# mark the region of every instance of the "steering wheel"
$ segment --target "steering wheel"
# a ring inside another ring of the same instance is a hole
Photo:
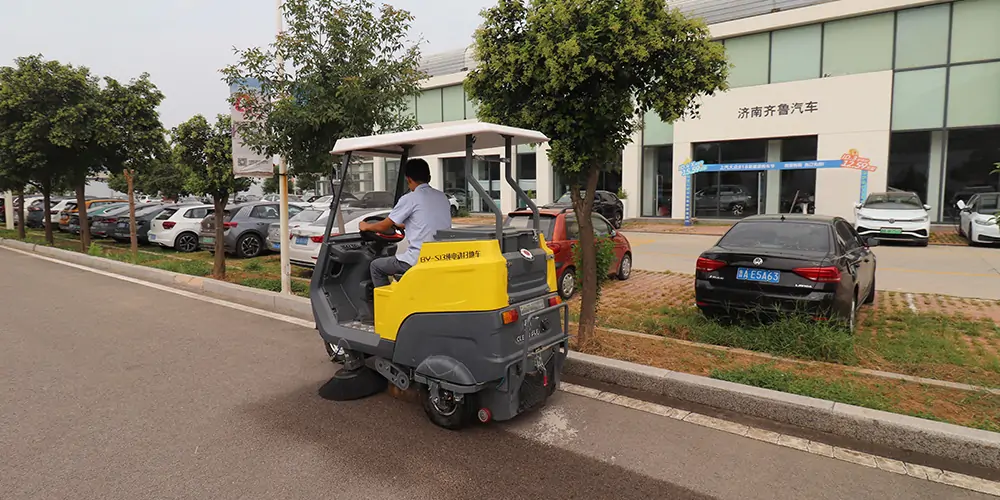
[[[366,231],[359,231],[363,240],[384,243],[397,243],[401,241],[405,238],[405,233],[403,229],[395,226],[386,232]],[[376,223],[385,220],[386,216],[369,216],[362,220],[367,223]]]

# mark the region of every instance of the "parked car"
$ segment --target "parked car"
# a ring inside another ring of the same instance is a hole
[[[558,290],[563,299],[569,299],[575,292],[577,287],[572,247],[579,240],[579,223],[571,208],[541,208],[540,213],[540,225],[547,245],[554,253]],[[627,280],[630,276],[632,268],[632,256],[630,243],[624,235],[615,229],[605,217],[594,212],[591,217],[597,237],[611,238],[614,243],[615,258],[607,272],[622,280]],[[530,210],[518,210],[508,214],[505,225],[509,227],[524,229],[533,227],[532,214]]]
[[[62,203],[62,199],[58,197],[51,197],[49,202],[50,206],[48,210],[43,209],[44,200],[41,198],[32,201],[25,211],[26,227],[33,228],[43,228],[46,215],[47,214],[58,209]],[[55,222],[57,225],[58,221],[56,218]]]
[[[1000,242],[1000,226],[998,226],[997,214],[1000,213],[1000,192],[974,194],[967,202],[959,200],[956,205],[959,211],[959,233],[967,239],[969,245],[975,245],[983,243],[995,243]]]
[[[149,231],[152,227],[152,221],[163,212],[168,209],[174,209],[180,205],[151,204],[141,210],[137,207],[135,216],[137,226],[136,230],[137,242],[142,245],[146,245],[150,243],[148,236]],[[127,215],[118,219],[110,235],[111,238],[120,243],[128,242],[131,240],[130,227],[130,219]]]
[[[59,230],[69,232],[69,220],[70,216],[78,212],[77,203],[75,199],[66,204],[65,208],[59,213]],[[89,199],[85,200],[85,210],[89,215],[92,209],[108,205],[122,203],[125,201],[120,199],[98,198],[100,199]]]
[[[322,216],[311,223],[302,224],[290,230],[289,261],[294,265],[309,268],[315,267],[323,241],[330,212],[328,209]],[[359,231],[359,225],[365,218],[373,216],[388,216],[392,209],[361,209],[344,211],[344,234],[355,233]],[[332,235],[340,234],[338,225],[334,224]],[[405,241],[397,244],[399,248],[405,248]]]
[[[593,208],[593,212],[601,215],[611,222],[613,227],[617,229],[621,227],[624,215],[624,203],[618,198],[616,194],[609,191],[597,190],[595,193],[595,198]],[[563,208],[572,207],[571,193],[567,192],[554,203],[545,208]]]
[[[804,313],[818,319],[840,319],[853,331],[858,308],[875,300],[876,257],[869,247],[878,243],[877,239],[864,240],[844,218],[788,214],[751,216],[738,222],[711,248],[702,253],[696,264],[695,296],[697,306],[707,317],[723,317],[746,313],[773,315]]]
[[[749,208],[756,212],[757,201],[751,191],[744,186],[732,184],[723,184],[715,186],[711,186],[696,192],[693,200],[696,213],[702,213],[709,212],[709,216],[717,210],[719,217],[726,213],[740,218]]]
[[[241,258],[250,258],[258,256],[266,251],[265,243],[269,225],[279,219],[279,204],[271,202],[253,202],[245,204],[235,205],[227,208],[224,219],[224,233],[223,250],[227,253],[236,255]],[[200,224],[200,235],[199,242],[202,247],[211,252],[216,251],[217,246],[215,230],[215,217],[205,217]],[[296,215],[304,208],[298,205],[289,204],[289,217]]]
[[[158,244],[164,247],[173,248],[181,252],[189,253],[199,250],[199,234],[201,222],[205,217],[214,213],[214,206],[207,204],[199,205],[175,205],[164,210],[152,220],[147,235],[150,244]]]
[[[328,195],[319,197],[307,202],[312,208],[321,210],[328,209],[333,200],[333,195]],[[359,202],[358,198],[354,195],[345,191],[342,196],[341,206],[351,206]]]
[[[100,238],[110,238],[112,235],[119,221],[123,219],[127,221],[130,215],[130,209],[127,202],[121,206],[114,205],[113,208],[103,211],[103,213],[95,214],[91,220],[90,228],[92,236]],[[135,209],[137,213],[144,209],[159,204],[149,203],[137,203]]]
[[[309,224],[329,213],[329,209],[323,210],[310,207],[289,218],[289,229],[295,228],[304,224]],[[280,232],[280,222],[275,222],[270,224],[267,235],[267,240],[268,248],[273,251],[280,251],[280,243],[281,239]]]
[[[262,197],[260,201],[276,202],[280,202],[280,194],[271,193],[273,194],[268,194]],[[289,194],[288,199],[289,202],[297,202],[301,203],[303,201],[300,196]]]
[[[91,227],[91,236],[93,236],[92,225],[96,217],[98,217],[109,211],[117,210],[124,207],[127,208],[127,203],[114,203],[116,204],[111,204],[99,206],[87,211],[88,227]],[[80,213],[74,213],[70,215],[70,219],[68,223],[68,232],[75,235],[79,235],[82,231],[82,227],[80,223]]]
[[[922,246],[928,246],[930,231],[930,217],[928,213],[931,207],[922,203],[918,195],[912,192],[884,192],[869,194],[864,203],[856,204],[855,230],[863,237],[876,237],[881,240],[888,240],[912,242]]]

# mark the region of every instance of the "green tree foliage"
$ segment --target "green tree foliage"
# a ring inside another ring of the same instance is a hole
[[[24,181],[38,189],[44,198],[44,206],[48,207],[51,194],[69,185],[77,189],[78,204],[81,208],[82,251],[89,245],[89,229],[83,204],[83,191],[89,174],[101,168],[100,130],[104,122],[97,79],[91,75],[89,69],[44,60],[40,54],[15,59],[14,66],[0,68],[0,149],[5,158],[4,171],[16,172],[7,176],[9,182],[17,183]],[[53,243],[52,228],[48,217],[44,217],[47,242]]]
[[[408,12],[384,4],[377,9],[372,0],[285,0],[283,6],[286,29],[271,46],[237,51],[238,63],[222,70],[228,85],[240,84],[250,78],[261,82],[261,93],[248,93],[245,86],[240,96],[246,119],[238,130],[246,144],[263,154],[284,156],[288,160],[291,172],[296,175],[307,172],[329,175],[336,165],[329,152],[339,138],[410,129],[417,124],[403,112],[408,101],[419,92],[419,47],[407,41],[406,36],[413,18]],[[286,62],[291,71],[274,64],[279,57]]]
[[[113,173],[120,174],[125,181],[129,202],[130,233],[132,257],[138,259],[135,211],[135,186],[137,178],[141,175],[153,174],[157,164],[163,162],[170,153],[165,130],[160,120],[157,109],[165,97],[149,79],[149,74],[144,74],[125,85],[110,77],[106,77],[102,97],[105,108],[105,119],[104,142],[107,153],[104,166]]]
[[[478,65],[470,74],[464,86],[474,101],[479,102],[478,115],[481,120],[538,130],[551,137],[549,160],[567,182],[580,224],[583,271],[579,340],[586,343],[594,329],[598,286],[595,236],[590,215],[600,171],[616,168],[618,156],[638,129],[646,112],[653,109],[665,122],[673,122],[698,106],[697,97],[725,90],[728,68],[722,44],[711,41],[709,31],[702,21],[689,19],[660,0],[500,0],[496,6],[483,11],[484,22],[475,35]]]
[[[249,178],[234,178],[232,156],[232,125],[230,117],[225,115],[218,115],[214,124],[210,124],[203,115],[197,115],[173,129],[172,136],[176,161],[186,173],[186,190],[194,194],[211,196],[214,202],[215,232],[215,257],[212,275],[218,279],[224,279],[226,274],[223,229],[224,212],[229,196],[249,188],[251,183]]]

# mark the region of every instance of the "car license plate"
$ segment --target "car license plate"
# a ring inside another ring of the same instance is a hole
[[[879,230],[881,234],[889,234],[898,235],[902,233],[902,229],[892,228],[883,228]]]
[[[149,233],[148,235],[148,239],[151,241],[155,241],[156,239],[156,235],[152,233]]]
[[[215,238],[213,237],[206,237],[204,236],[200,238],[200,243],[205,244],[214,244]]]
[[[308,237],[303,237],[300,236],[296,237],[295,242],[298,245],[307,245],[308,241]]]
[[[540,310],[545,307],[545,299],[539,299],[520,306],[520,315],[527,315]]]
[[[771,283],[780,283],[780,271],[743,268],[742,267],[737,270],[737,280]]]
[[[124,223],[119,223],[117,224],[117,228],[122,229],[126,229],[128,226],[128,224],[123,222]]]
[[[270,244],[270,248],[273,250],[280,250],[280,244],[271,242]]]

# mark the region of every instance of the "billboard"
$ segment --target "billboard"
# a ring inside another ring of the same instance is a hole
[[[242,81],[233,83],[230,87],[230,92],[233,102],[231,106],[233,167],[235,177],[249,177],[266,178],[274,175],[273,160],[270,156],[259,154],[243,143],[239,133],[239,126],[246,121],[245,112],[245,92],[260,92],[261,84],[257,79],[246,79]]]

